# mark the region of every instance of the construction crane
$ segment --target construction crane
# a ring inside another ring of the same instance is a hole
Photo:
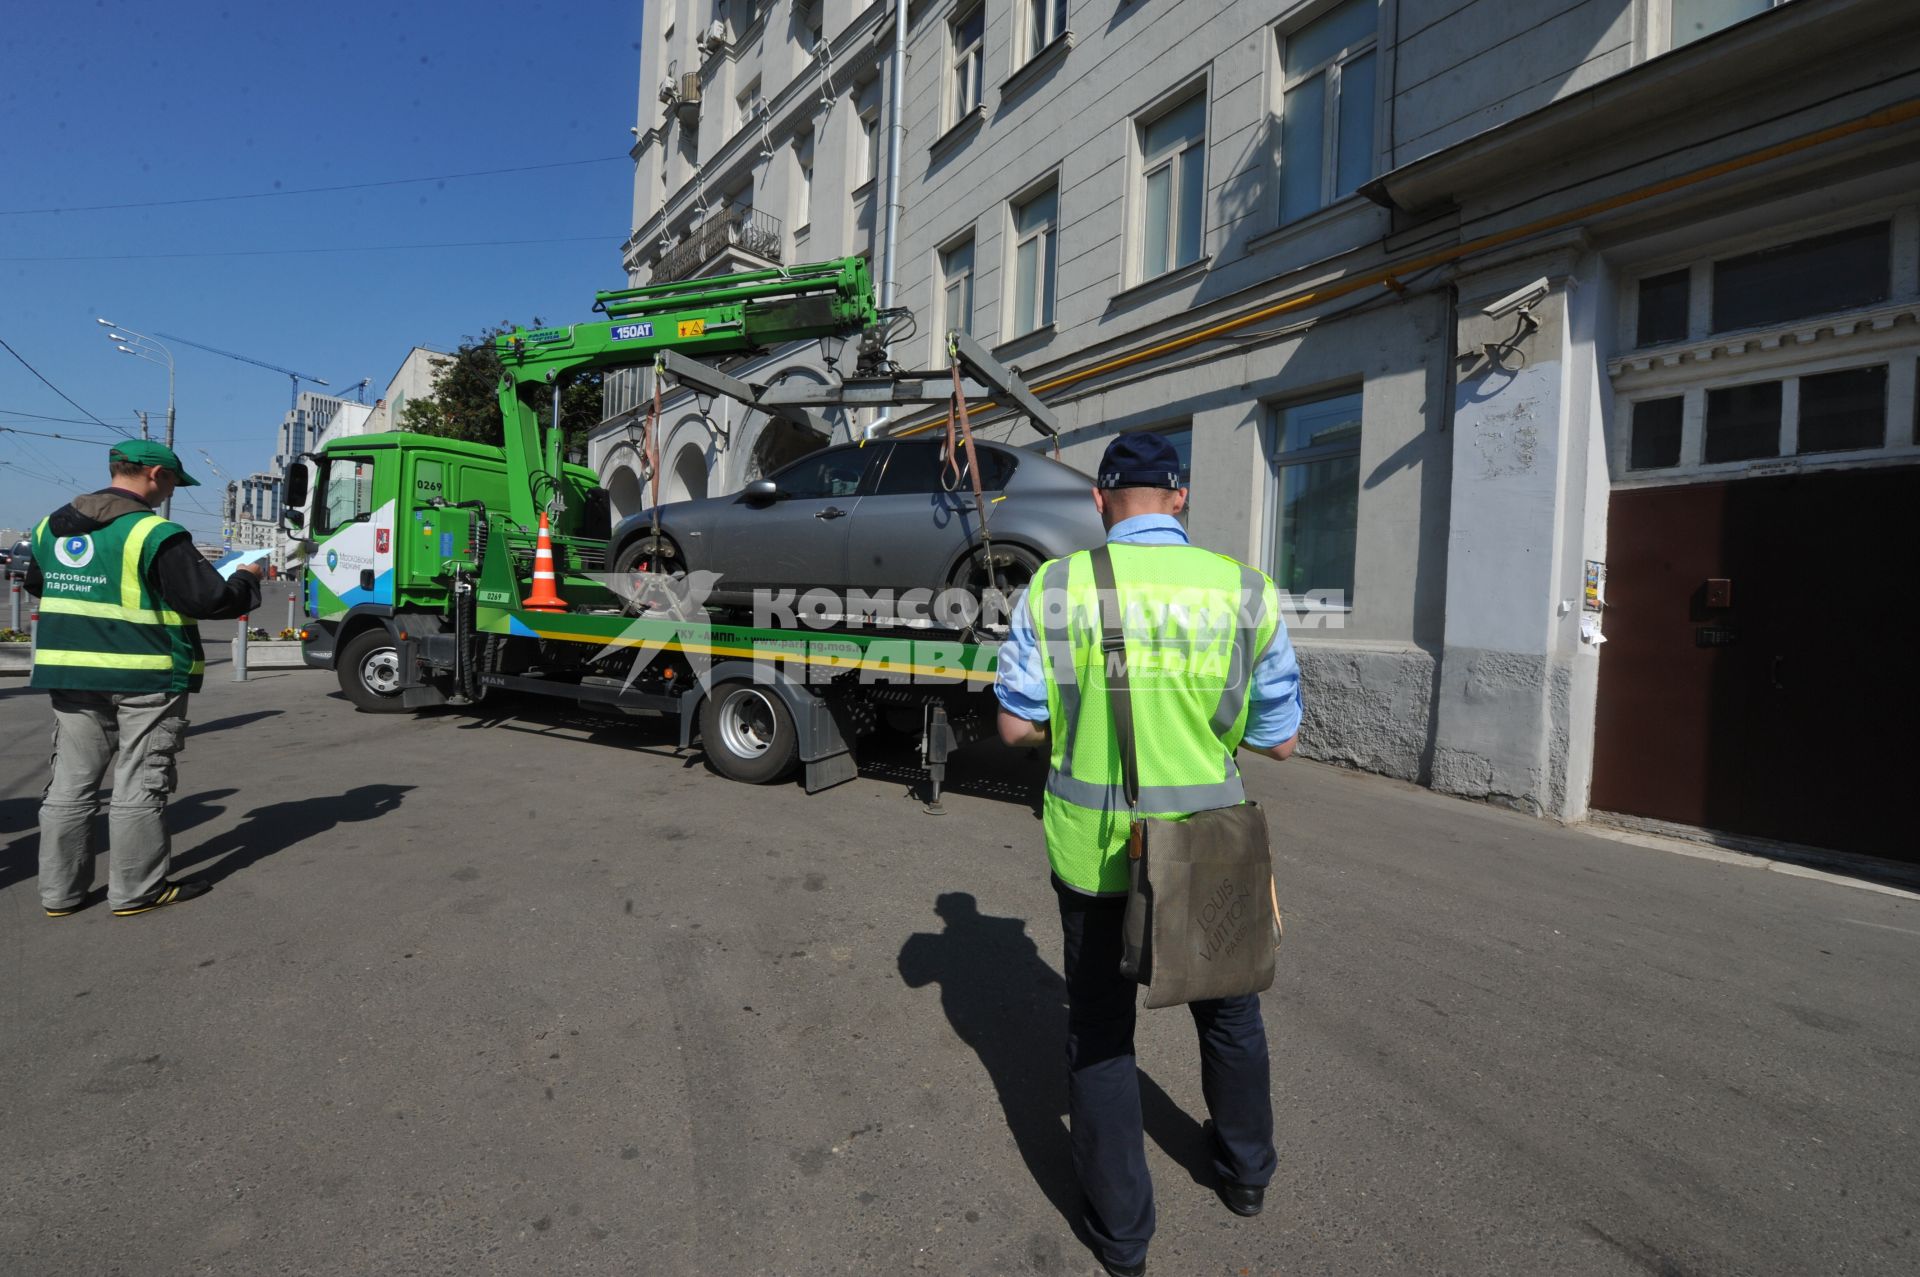
[[[371,378],[362,377],[354,386],[342,391],[341,398],[350,393],[354,396],[357,403],[364,405],[366,401],[366,392],[370,385]]]
[[[297,410],[299,383],[303,380],[322,387],[331,385],[328,381],[246,356],[173,335],[161,333],[156,336],[274,371],[290,377],[292,388],[290,411]]]

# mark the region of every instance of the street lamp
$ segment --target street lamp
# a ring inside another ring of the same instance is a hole
[[[116,344],[117,350],[166,367],[169,381],[166,438],[166,447],[173,450],[175,439],[175,368],[172,353],[165,344],[147,335],[104,318],[97,318],[96,323],[105,327],[108,339]],[[170,494],[162,504],[162,516],[170,518],[171,500]]]

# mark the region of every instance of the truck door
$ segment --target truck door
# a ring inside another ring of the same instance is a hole
[[[378,474],[373,457],[328,454],[321,469],[319,488],[314,497],[311,535],[315,545],[308,566],[315,598],[310,600],[316,616],[329,618],[361,604],[392,605],[394,595],[392,534],[393,500],[375,506]]]

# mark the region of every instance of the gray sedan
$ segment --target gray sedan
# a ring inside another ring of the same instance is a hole
[[[613,532],[614,571],[711,572],[720,575],[707,600],[720,605],[749,606],[756,591],[892,591],[965,589],[977,595],[993,587],[1009,593],[1025,584],[1042,561],[1101,544],[1105,533],[1090,496],[1091,477],[1039,454],[976,441],[992,549],[991,565],[984,552],[970,476],[947,468],[943,440],[878,440],[834,446],[804,457],[733,495],[665,504],[659,510],[660,538],[654,539],[650,512],[628,517]]]

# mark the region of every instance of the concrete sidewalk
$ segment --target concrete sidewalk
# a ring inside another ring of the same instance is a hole
[[[519,702],[523,714],[355,715],[327,675],[301,670],[234,685],[216,667],[196,705],[175,814],[177,865],[218,880],[206,899],[135,919],[41,917],[33,884],[34,815],[46,760],[44,699],[0,686],[0,914],[7,964],[0,1063],[10,1084],[0,1132],[0,1271],[11,1273],[1097,1273],[1069,1226],[1075,1195],[1064,1138],[1058,931],[1035,812],[1040,760],[983,744],[960,756],[943,818],[923,815],[896,763],[823,795],[733,785],[674,752],[668,727]],[[1920,1111],[1920,902],[1626,845],[1350,772],[1255,761],[1250,785],[1274,817],[1287,936],[1269,1014],[1282,1166],[1260,1220],[1229,1216],[1206,1185],[1196,1053],[1185,1013],[1142,1013],[1139,1047],[1161,1226],[1150,1259],[1155,1274],[1784,1274],[1912,1272],[1920,1171],[1910,1150]]]

